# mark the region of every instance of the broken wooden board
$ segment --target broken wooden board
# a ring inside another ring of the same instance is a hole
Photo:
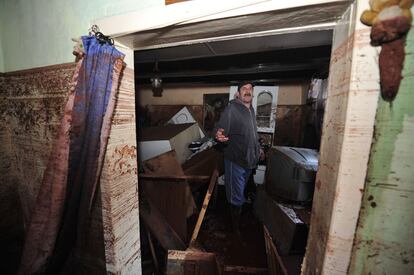
[[[142,203],[139,212],[147,228],[151,233],[157,239],[160,244],[166,251],[174,249],[177,250],[182,250],[186,249],[186,245],[169,224],[166,220],[164,216],[159,212],[156,206],[147,198],[146,203]]]
[[[214,253],[210,253],[198,251],[189,251],[191,250],[184,251],[170,250],[168,252],[168,256],[166,272],[167,275],[217,275],[222,273],[217,262],[216,257]]]
[[[203,221],[210,199],[217,181],[218,176],[218,172],[217,167],[212,173],[208,189],[205,196],[203,203],[202,208],[199,214],[198,219],[193,232],[190,242],[190,247],[193,245],[196,240]]]

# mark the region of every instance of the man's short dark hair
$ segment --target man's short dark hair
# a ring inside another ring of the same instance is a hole
[[[251,84],[253,88],[255,85],[252,81],[242,81],[238,83],[238,86],[237,91],[240,91],[241,87],[245,86],[243,85]]]

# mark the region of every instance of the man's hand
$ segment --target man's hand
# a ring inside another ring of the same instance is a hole
[[[215,137],[217,141],[221,142],[225,142],[229,140],[230,139],[223,134],[224,130],[223,128],[219,128],[216,133]]]

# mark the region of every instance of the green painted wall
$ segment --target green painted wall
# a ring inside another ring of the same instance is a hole
[[[414,57],[414,29],[408,35],[406,47],[406,55],[401,86],[397,97],[392,105],[381,100],[377,112],[374,141],[371,151],[369,167],[364,196],[359,220],[350,269],[350,274],[414,274],[414,139]]]
[[[3,21],[5,11],[4,4],[5,2],[2,0],[0,0],[0,73],[5,72],[4,66],[4,62],[3,45],[3,38],[2,34],[3,32],[2,30],[4,25]]]
[[[72,54],[73,45],[71,38],[87,34],[93,20],[159,5],[164,5],[164,0],[74,0],[70,1],[60,0],[0,0],[0,72],[7,72],[75,61]]]

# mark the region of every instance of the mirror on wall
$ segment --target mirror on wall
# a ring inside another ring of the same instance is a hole
[[[274,133],[275,129],[276,115],[277,102],[277,98],[279,87],[277,86],[254,86],[252,105],[256,113],[256,117],[258,129],[258,132],[265,133]],[[229,93],[229,100],[234,99],[237,91],[237,86],[231,86]]]
[[[272,94],[268,91],[261,91],[257,97],[257,111],[256,115],[257,125],[259,127],[267,127],[265,128],[271,127],[270,122],[271,122],[272,102]]]

